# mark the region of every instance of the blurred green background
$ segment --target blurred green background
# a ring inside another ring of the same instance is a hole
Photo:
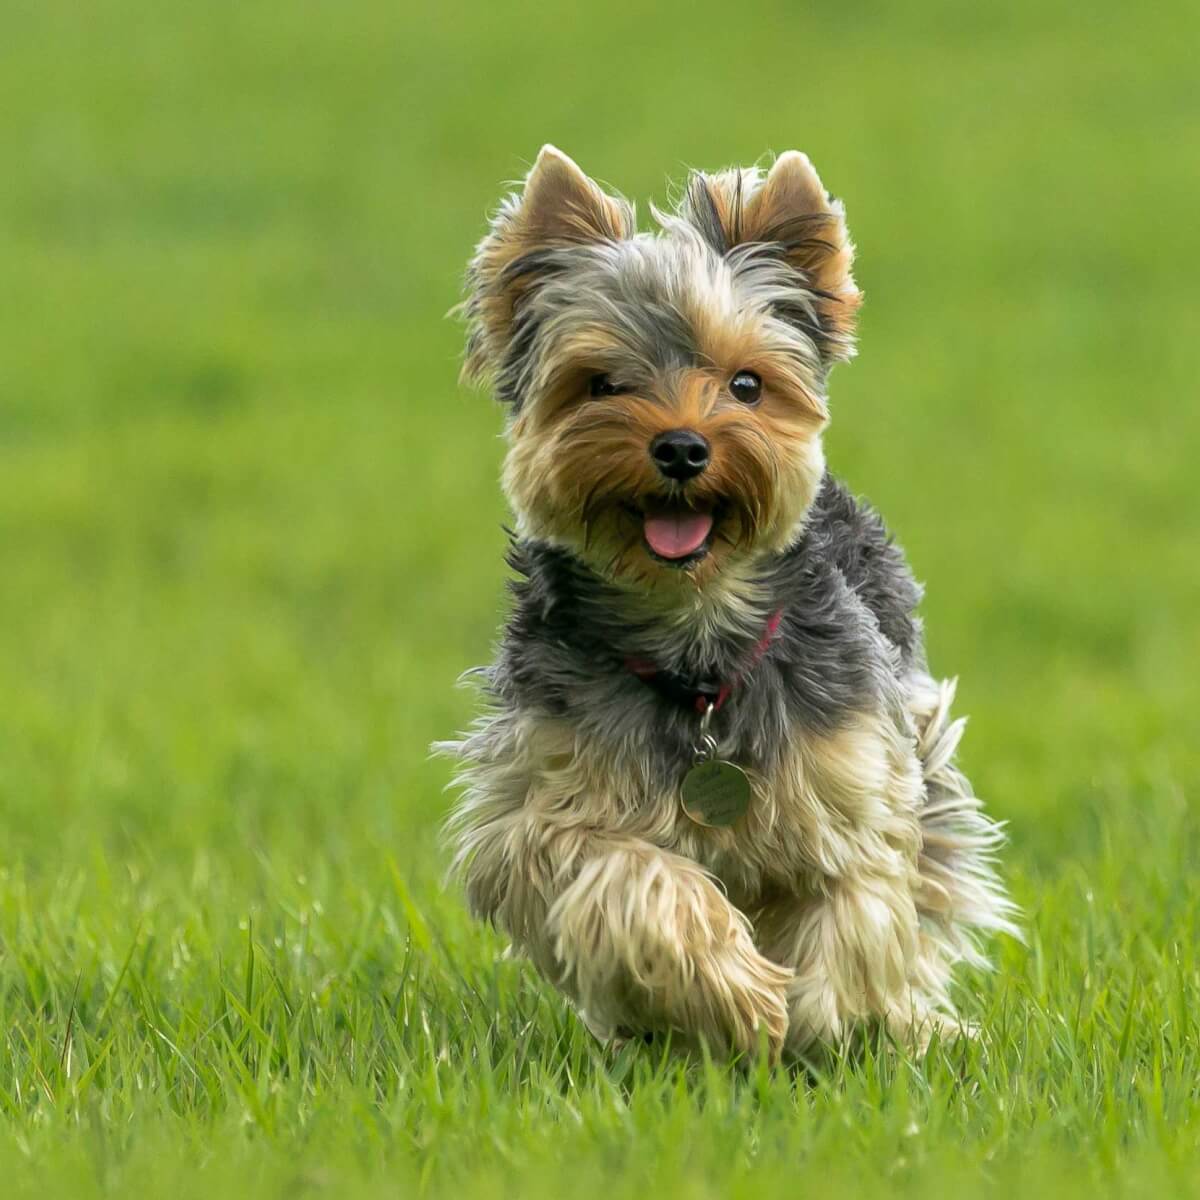
[[[195,1104],[144,1047],[166,1033],[200,1079],[209,1011],[226,980],[302,926],[314,938],[296,976],[374,997],[393,985],[413,926],[482,972],[499,942],[467,925],[436,841],[449,771],[426,748],[470,719],[474,702],[453,680],[488,656],[503,601],[500,413],[456,382],[462,330],[446,317],[487,212],[548,140],[646,209],[692,166],[712,168],[801,147],[847,206],[866,301],[858,360],[833,375],[830,464],[887,516],[929,589],[924,609],[934,670],[962,676],[959,709],[973,716],[964,761],[993,812],[1012,822],[1007,867],[1035,927],[1047,893],[1062,901],[1050,962],[1069,945],[1091,962],[1073,906],[1103,873],[1101,902],[1124,916],[1110,949],[1116,971],[1138,937],[1161,949],[1183,935],[1158,923],[1192,904],[1200,558],[1197,549],[1200,119],[1194,3],[785,3],[558,6],[528,3],[69,3],[7,0],[0,50],[0,1014],[6,1147],[34,1173],[77,1154],[81,1180],[118,1180],[126,1147],[96,1166],[96,1129],[154,1108],[195,1126],[255,1107],[222,1095],[223,1048]],[[445,1165],[419,1137],[411,1154],[427,1184]],[[246,1120],[277,1149],[298,1135],[255,1115]],[[553,1002],[514,966],[510,984]],[[281,1114],[306,1104],[282,1082]],[[108,1058],[78,1087],[107,1038]]]

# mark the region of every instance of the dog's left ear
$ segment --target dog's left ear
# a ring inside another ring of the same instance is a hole
[[[464,308],[470,325],[465,374],[473,379],[493,370],[497,373],[498,391],[503,394],[507,362],[520,336],[521,304],[555,266],[553,252],[565,248],[632,237],[635,227],[633,207],[624,199],[606,193],[560,150],[549,144],[543,146],[521,189],[504,199],[468,269],[469,295]]]
[[[780,154],[765,177],[757,170],[730,170],[715,175],[693,174],[682,206],[684,215],[721,254],[751,242],[774,246],[803,279],[804,286],[810,293],[816,328],[807,327],[827,364],[851,357],[856,317],[862,298],[851,273],[854,249],[848,234],[842,203],[828,194],[806,154],[794,150]]]

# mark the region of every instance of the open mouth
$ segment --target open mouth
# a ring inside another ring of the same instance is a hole
[[[657,560],[673,566],[685,566],[700,561],[709,553],[717,511],[692,508],[678,502],[650,501],[641,510],[634,510],[642,523],[643,541],[648,553]]]

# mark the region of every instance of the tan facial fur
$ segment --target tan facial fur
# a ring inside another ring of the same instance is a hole
[[[515,420],[504,475],[505,488],[526,533],[568,545],[603,574],[649,585],[674,572],[645,553],[638,512],[655,499],[676,495],[690,506],[717,512],[711,553],[691,570],[691,581],[700,586],[732,557],[778,552],[789,543],[818,486],[824,464],[819,437],[823,421],[805,397],[798,396],[782,373],[771,374],[764,360],[745,352],[735,365],[684,371],[661,380],[653,392],[592,399],[586,395],[587,373],[576,374],[561,392],[544,398]],[[650,444],[658,434],[681,428],[696,431],[709,442],[713,459],[704,474],[680,488],[663,479],[650,457]],[[727,379],[748,362],[757,366],[764,379],[763,399],[751,409],[728,394]]]
[[[522,379],[516,414],[509,426],[504,482],[521,533],[567,545],[603,574],[626,583],[660,588],[678,585],[680,572],[646,554],[632,508],[660,498],[721,513],[709,555],[686,568],[687,583],[702,587],[732,564],[779,552],[794,540],[825,468],[819,437],[827,419],[823,377],[831,361],[848,356],[854,315],[860,298],[850,273],[852,252],[840,206],[830,200],[804,155],[781,155],[767,176],[742,171],[694,177],[679,216],[658,215],[670,253],[656,261],[665,293],[647,305],[665,307],[686,331],[693,365],[655,363],[652,332],[637,351],[621,340],[636,317],[599,307],[597,317],[544,337],[550,346]],[[472,263],[470,375],[513,370],[513,346],[520,341],[519,320],[540,285],[534,258],[556,251],[591,248],[616,263],[625,247],[634,247],[627,268],[636,274],[638,251],[650,256],[654,237],[635,234],[631,205],[604,192],[560,151],[544,148],[520,193],[508,198]],[[743,280],[727,251],[773,243],[779,239],[778,264],[807,303],[819,347],[788,326],[759,282]],[[690,428],[710,440],[714,461],[704,476],[679,489],[663,479],[650,461],[650,443],[657,433]],[[763,400],[752,409],[738,403],[726,388],[735,372],[749,370],[763,379]],[[631,376],[624,394],[596,399],[587,393],[590,377],[610,369]],[[580,313],[587,302],[586,291],[573,300]],[[704,236],[719,240],[720,252]]]

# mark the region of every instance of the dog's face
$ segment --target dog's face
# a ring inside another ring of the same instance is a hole
[[[471,265],[469,373],[492,372],[499,398],[512,408],[504,483],[522,534],[566,546],[611,580],[659,588],[682,580],[701,586],[729,567],[782,551],[795,537],[824,472],[820,436],[826,421],[825,380],[831,364],[851,354],[853,319],[860,298],[850,273],[852,252],[839,204],[829,199],[805,156],[793,152],[780,157],[766,176],[755,170],[694,175],[675,215],[655,214],[662,232],[638,236],[629,204],[604,192],[559,151],[544,148],[520,193],[506,200]]]

